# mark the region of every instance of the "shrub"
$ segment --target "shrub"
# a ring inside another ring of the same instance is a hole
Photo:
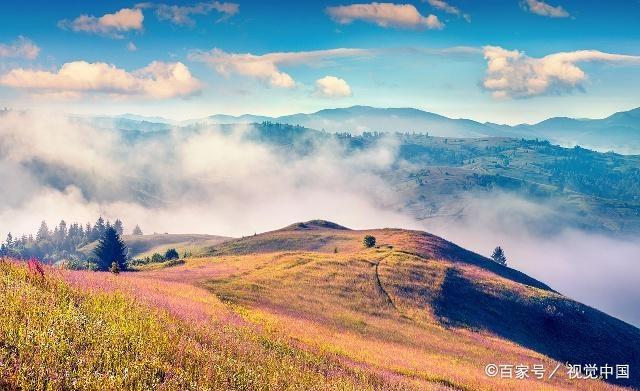
[[[374,247],[376,243],[376,239],[375,237],[370,235],[366,235],[363,240],[363,243],[366,248],[370,248]]]
[[[114,261],[109,269],[110,272],[117,275],[120,271],[120,269],[117,262]]]
[[[174,248],[170,248],[172,249],[168,249],[165,254],[165,258],[166,260],[170,260],[179,259],[179,255],[176,249]]]
[[[161,263],[165,261],[166,260],[165,257],[158,253],[154,253],[151,257],[150,263]]]

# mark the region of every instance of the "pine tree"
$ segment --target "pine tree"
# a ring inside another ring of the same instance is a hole
[[[122,221],[118,219],[117,218],[113,225],[116,231],[119,235],[123,235],[124,231],[124,227]]]
[[[507,259],[503,250],[503,249],[499,246],[494,249],[494,250],[491,256],[492,259],[496,262],[502,265],[506,265],[507,263]]]
[[[39,242],[43,242],[50,239],[50,235],[51,235],[47,225],[45,221],[42,221],[42,222],[38,231],[36,235],[36,240]]]
[[[97,238],[101,238],[104,234],[106,230],[106,227],[104,219],[100,216],[96,222],[93,229],[95,231],[96,237]]]
[[[126,246],[116,231],[113,227],[109,227],[105,232],[93,253],[98,260],[97,270],[107,271],[115,261],[117,263],[119,270],[126,270]]]

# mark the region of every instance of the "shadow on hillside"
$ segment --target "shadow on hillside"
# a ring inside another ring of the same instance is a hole
[[[617,380],[610,378],[609,382],[617,384],[636,387],[640,387],[640,330],[628,324],[589,307],[564,298],[525,298],[507,290],[489,293],[484,291],[454,269],[448,269],[441,293],[434,302],[434,309],[443,324],[455,327],[468,327],[479,330],[485,330],[538,352],[564,363],[605,365],[630,364],[630,380]]]

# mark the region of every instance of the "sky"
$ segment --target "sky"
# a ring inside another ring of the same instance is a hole
[[[598,118],[640,106],[640,30],[637,26],[640,1],[540,0],[422,0],[391,3],[332,1],[213,1],[103,2],[34,0],[27,2],[3,2],[0,14],[0,108],[52,110],[63,113],[113,115],[128,113],[184,120],[220,113],[278,115],[357,105],[384,107],[413,107],[449,116],[511,124],[538,121],[555,116]]]

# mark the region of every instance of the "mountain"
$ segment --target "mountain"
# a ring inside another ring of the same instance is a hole
[[[551,118],[536,124],[523,124],[512,126],[488,122],[482,123],[467,119],[455,119],[413,108],[377,108],[366,106],[353,106],[353,107],[329,109],[307,114],[301,113],[277,117],[260,116],[248,114],[237,116],[218,114],[202,119],[183,121],[181,125],[192,125],[197,123],[212,124],[260,123],[266,121],[300,126],[332,132],[346,132],[359,134],[364,131],[426,133],[433,136],[467,138],[490,137],[507,137],[536,139],[546,139],[553,143],[571,147],[577,145],[603,151],[613,150],[623,153],[640,153],[640,108],[624,112],[620,112],[603,119],[576,119],[564,117]]]
[[[604,119],[577,119],[562,117],[552,118],[533,125],[519,125],[513,128],[516,132],[522,132],[523,137],[547,139],[552,142],[570,146],[577,145],[598,150],[613,150],[625,153],[638,153],[640,149],[640,107],[629,111],[616,113]]]
[[[523,274],[426,232],[397,229],[353,230],[320,219],[288,226],[279,230],[228,241],[211,247],[208,252],[214,262],[197,265],[202,284],[224,300],[268,314],[267,318],[284,328],[296,339],[330,345],[332,350],[354,357],[362,357],[370,364],[394,367],[401,373],[409,373],[428,379],[436,374],[455,389],[497,389],[487,384],[478,384],[474,374],[482,373],[482,369],[472,367],[494,361],[511,363],[513,350],[505,354],[508,345],[533,352],[527,360],[541,360],[533,351],[562,363],[630,363],[631,367],[640,366],[640,329],[559,294],[543,283]],[[375,248],[365,249],[362,243],[364,235],[373,235],[377,241]],[[477,351],[489,348],[490,357],[480,358]],[[639,378],[618,384],[639,386]],[[437,364],[428,363],[434,355],[440,357]],[[461,362],[451,362],[451,356],[460,357]]]
[[[348,108],[323,110],[310,114],[300,114],[278,117],[274,121],[290,124],[295,124],[314,129],[322,129],[333,132],[345,132],[360,133],[364,131],[393,132],[410,132],[427,133],[434,136],[459,137],[470,138],[492,136],[504,136],[509,133],[474,121],[465,119],[454,119],[412,108],[376,108],[365,106],[354,106]]]
[[[255,115],[249,114],[245,114],[237,116],[228,115],[222,114],[216,114],[205,118],[183,121],[179,124],[185,126],[197,124],[214,124],[221,125],[244,124],[259,123],[267,121],[274,121],[273,117]]]
[[[276,117],[247,114],[237,116],[218,114],[203,118],[177,122],[158,117],[146,117],[129,114],[113,117],[94,117],[92,123],[102,128],[114,128],[124,131],[167,131],[175,127],[188,127],[196,125],[225,125],[275,122],[331,132],[345,132],[359,134],[366,131],[373,132],[385,132],[418,133],[441,137],[471,138],[492,137],[505,137],[547,140],[555,144],[571,147],[576,145],[604,152],[611,151],[627,154],[640,154],[640,108],[624,112],[619,112],[603,119],[577,119],[565,117],[551,118],[535,124],[522,124],[513,126],[489,122],[483,123],[467,119],[455,119],[413,108],[378,108],[366,106],[353,106],[345,108],[324,109],[313,113],[301,113]]]

